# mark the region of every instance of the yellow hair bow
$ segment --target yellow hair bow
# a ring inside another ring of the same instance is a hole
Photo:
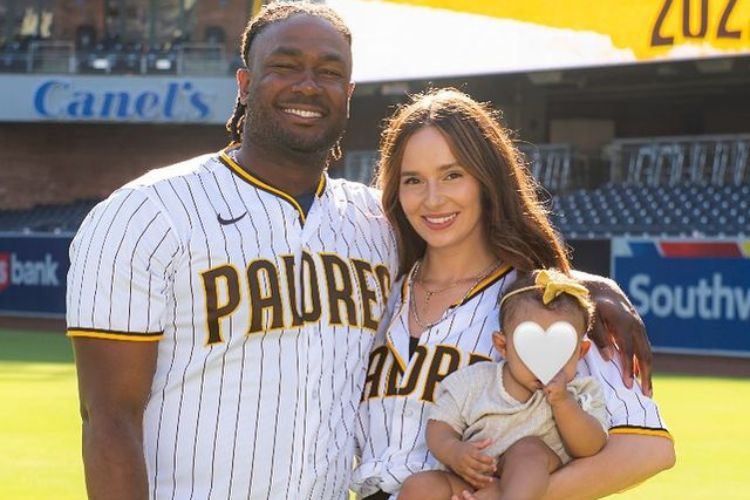
[[[563,293],[570,295],[577,299],[583,308],[587,310],[589,306],[589,290],[583,285],[573,279],[558,271],[554,270],[542,270],[537,273],[534,285],[523,287],[506,294],[502,298],[500,302],[500,307],[509,298],[519,293],[538,289],[543,290],[542,301],[546,305]]]
[[[547,270],[542,270],[536,276],[535,283],[537,287],[544,290],[542,300],[545,305],[549,303],[563,293],[570,295],[576,298],[583,308],[587,309],[588,305],[589,291],[585,286],[563,274],[558,272],[550,272]]]

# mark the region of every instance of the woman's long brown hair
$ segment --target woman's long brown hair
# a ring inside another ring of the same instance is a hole
[[[415,262],[424,255],[426,244],[409,223],[399,201],[400,170],[405,146],[412,134],[425,127],[434,127],[445,137],[453,154],[461,165],[480,182],[484,228],[492,250],[499,259],[521,271],[528,271],[539,268],[555,267],[566,273],[571,269],[564,247],[549,221],[548,212],[538,198],[538,185],[524,164],[507,131],[499,122],[499,114],[487,104],[477,102],[464,93],[454,89],[436,89],[412,97],[411,102],[401,106],[387,122],[381,138],[379,163],[376,184],[383,192],[383,204],[386,215],[395,229],[399,245],[399,276],[409,271]]]

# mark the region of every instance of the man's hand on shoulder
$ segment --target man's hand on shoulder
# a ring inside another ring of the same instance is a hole
[[[594,321],[589,335],[599,348],[605,359],[610,359],[615,355],[619,355],[623,369],[623,381],[627,387],[633,387],[633,376],[639,376],[643,393],[648,396],[652,395],[651,371],[652,367],[652,352],[643,321],[626,295],[613,279],[573,270],[574,276],[586,285],[596,306]]]

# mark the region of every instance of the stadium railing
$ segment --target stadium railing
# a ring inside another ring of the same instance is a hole
[[[583,155],[577,154],[573,146],[569,144],[539,144],[521,143],[517,145],[523,155],[532,174],[539,183],[550,192],[557,193],[565,192],[576,187],[584,187],[588,185],[589,159]]]
[[[522,143],[518,146],[528,167],[533,175],[542,185],[547,190],[554,193],[563,192],[575,188],[588,186],[590,178],[589,168],[590,160],[582,155],[576,154],[575,149],[570,144],[538,144]],[[333,174],[352,180],[369,184],[372,180],[379,157],[378,150],[354,150],[346,153],[343,169]]]
[[[27,58],[27,71],[31,73],[69,73],[75,71],[76,65],[76,61],[75,48],[73,42],[55,41],[35,41],[30,43]]]
[[[234,60],[227,56],[225,44],[219,43],[184,43],[166,44],[148,47],[139,43],[101,42],[94,45],[77,47],[70,41],[27,41],[13,41],[0,49],[0,72],[8,73],[111,74],[165,74],[188,75],[219,75],[230,74],[236,65]]]
[[[666,185],[673,186],[683,183],[722,185],[729,184],[738,186],[750,182],[750,134],[731,135],[681,136],[615,140],[608,149],[608,154],[611,160],[611,182],[653,186]]]

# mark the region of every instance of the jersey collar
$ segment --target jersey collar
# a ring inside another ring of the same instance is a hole
[[[219,160],[236,175],[245,181],[258,188],[282,199],[292,205],[297,211],[301,221],[304,225],[306,218],[305,212],[293,196],[254,175],[241,167],[232,157],[229,153],[239,148],[241,144],[237,143],[232,143],[224,149],[219,152]],[[320,198],[325,191],[327,184],[325,171],[321,176],[317,187],[315,191],[315,196]]]

